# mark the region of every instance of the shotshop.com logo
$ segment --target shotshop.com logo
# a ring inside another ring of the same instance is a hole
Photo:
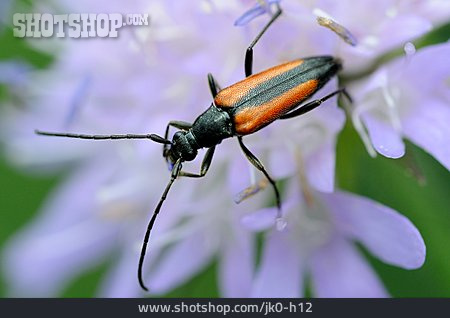
[[[24,38],[24,37],[39,38],[43,37],[47,38],[55,36],[59,38],[69,37],[74,38],[108,37],[113,38],[118,37],[118,30],[124,26],[149,26],[149,14],[129,14],[123,15],[118,13],[112,14],[72,14],[24,13],[15,13],[13,16],[13,33],[15,37]]]

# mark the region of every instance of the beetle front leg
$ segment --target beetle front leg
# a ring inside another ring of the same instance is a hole
[[[259,160],[244,144],[241,136],[236,137],[238,138],[239,144],[244,153],[246,157],[257,169],[263,173],[268,180],[272,186],[274,190],[276,198],[276,202],[278,209],[278,216],[276,217],[280,218],[281,216],[281,203],[279,191],[274,180],[273,180],[267,172],[262,164]]]
[[[217,94],[221,89],[217,82],[214,78],[212,74],[210,73],[208,73],[208,82],[211,93],[213,98],[215,98]]]
[[[192,124],[187,122],[181,121],[170,121],[167,126],[165,132],[165,137],[163,138],[167,139],[168,138],[169,130],[170,126],[171,126],[178,129],[186,131],[190,129],[192,126]]]
[[[254,46],[271,25],[282,13],[281,7],[280,7],[278,3],[276,4],[277,10],[266,25],[265,26],[250,44],[246,51],[244,67],[245,69],[245,73],[246,77],[252,75],[253,63],[253,48]]]
[[[180,171],[179,176],[193,178],[200,178],[205,176],[211,164],[215,149],[215,145],[214,147],[209,148],[206,153],[202,161],[200,172],[200,174],[190,173],[191,172]]]

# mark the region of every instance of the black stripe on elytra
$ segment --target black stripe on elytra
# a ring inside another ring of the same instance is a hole
[[[333,75],[335,75],[340,68],[340,63],[330,56],[321,56],[319,57],[315,57],[305,58],[300,65],[288,71],[278,75],[271,79],[260,84],[251,90],[233,105],[231,110],[234,114],[238,113],[240,109],[259,106],[279,96],[297,86],[310,80],[318,80],[318,84],[314,92],[324,86]]]

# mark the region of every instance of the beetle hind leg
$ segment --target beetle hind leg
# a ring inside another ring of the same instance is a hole
[[[324,102],[330,98],[338,94],[342,94],[352,103],[352,99],[344,87],[329,94],[322,98],[314,100],[290,112],[279,117],[279,119],[287,119],[299,116],[304,114],[316,108],[322,104]]]
[[[280,194],[275,182],[268,173],[261,162],[259,160],[244,144],[241,136],[238,136],[238,142],[246,157],[257,169],[263,173],[271,185],[275,192],[277,208],[278,208],[277,219],[281,219],[281,203]]]

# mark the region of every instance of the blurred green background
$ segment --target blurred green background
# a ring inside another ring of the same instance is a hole
[[[374,159],[369,157],[362,144],[351,125],[347,124],[339,139],[337,150],[337,180],[341,188],[372,198],[395,209],[409,218],[421,232],[427,247],[427,255],[425,265],[419,270],[408,271],[385,264],[365,253],[393,297],[450,297],[450,173],[433,158],[422,150],[409,143],[407,145],[407,156],[399,160],[390,160],[379,156]],[[47,195],[62,179],[63,175],[47,177],[29,175],[15,169],[0,155],[0,251],[15,231],[32,221]],[[11,29],[5,27],[0,33],[0,61],[15,60],[23,60],[39,68],[44,68],[51,64],[52,58],[34,50],[26,44],[25,40],[13,38]],[[193,278],[187,283],[168,294],[169,297],[219,297],[216,281],[216,267],[213,262],[207,270]],[[97,286],[109,267],[109,261],[76,278],[60,296],[65,297],[88,297],[95,296]],[[415,43],[420,46],[447,40],[450,33],[450,25],[448,24]],[[0,107],[9,96],[6,87],[0,85]],[[0,276],[0,297],[6,297],[8,293],[4,278]]]

